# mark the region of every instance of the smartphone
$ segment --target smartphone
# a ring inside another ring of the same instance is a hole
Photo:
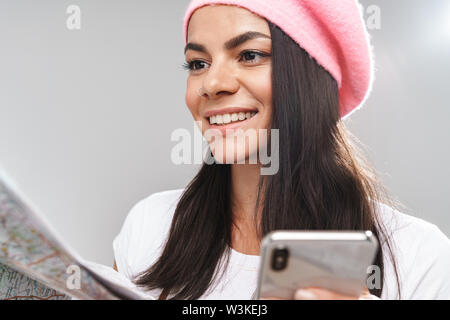
[[[359,296],[366,286],[368,268],[373,264],[378,248],[378,241],[371,231],[304,231],[284,230],[270,232],[263,239],[261,243],[261,259],[258,278],[257,299],[268,297],[278,297],[284,299],[293,299],[296,290],[300,288],[315,287],[327,289],[347,296]]]

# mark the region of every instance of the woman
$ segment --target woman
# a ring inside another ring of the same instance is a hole
[[[187,9],[184,24],[186,67],[189,71],[186,95],[187,106],[209,144],[215,163],[204,164],[197,175],[185,189],[157,193],[141,201],[133,207],[113,245],[116,269],[132,279],[146,291],[162,299],[249,299],[254,297],[261,239],[268,231],[283,229],[314,230],[371,230],[382,244],[375,262],[381,271],[382,286],[365,292],[359,297],[346,297],[322,288],[299,288],[293,299],[355,299],[380,297],[385,299],[450,298],[450,241],[436,226],[398,212],[378,181],[374,172],[358,152],[341,120],[363,103],[370,91],[372,76],[371,52],[359,7],[354,0],[263,0],[200,1],[193,0]],[[262,174],[263,165],[261,153],[264,148],[277,154],[275,171],[270,174]],[[238,140],[248,129],[270,134],[246,136],[245,140]],[[257,155],[256,164],[247,160]]]

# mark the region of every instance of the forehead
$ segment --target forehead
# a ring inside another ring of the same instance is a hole
[[[227,5],[207,5],[196,10],[191,17],[188,27],[187,34],[188,41],[199,42],[213,40],[226,40],[238,34],[249,31],[255,31],[270,35],[270,31],[267,21],[263,18],[242,7]]]

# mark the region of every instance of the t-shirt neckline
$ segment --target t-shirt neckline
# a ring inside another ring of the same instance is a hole
[[[233,263],[237,263],[243,265],[256,268],[259,266],[260,260],[260,255],[250,255],[242,253],[237,251],[231,247],[230,246],[231,252],[230,257],[230,261]]]

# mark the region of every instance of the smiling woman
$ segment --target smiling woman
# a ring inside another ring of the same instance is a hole
[[[250,299],[255,292],[261,239],[272,230],[370,230],[379,239],[381,246],[374,263],[381,270],[382,286],[371,288],[359,297],[346,297],[323,289],[304,288],[291,298],[355,299],[369,296],[390,299],[401,298],[444,298],[450,296],[450,279],[444,272],[450,268],[450,241],[432,224],[400,213],[376,177],[376,173],[364,159],[341,119],[361,106],[370,91],[373,67],[368,39],[357,3],[352,0],[263,0],[203,1],[193,0],[187,9],[184,23],[186,67],[188,71],[186,104],[204,134],[210,128],[221,132],[213,141],[208,140],[214,163],[204,164],[197,175],[185,189],[157,193],[141,201],[131,210],[120,233],[113,242],[118,271],[135,280],[143,289],[161,299]],[[251,164],[244,161],[264,147],[260,136],[250,137],[255,143],[237,142],[232,149],[225,147],[246,130],[264,131],[277,130],[279,137],[279,171],[266,177],[260,174],[261,163]],[[221,139],[225,148],[219,148],[216,139]],[[229,164],[230,153],[235,162]]]

